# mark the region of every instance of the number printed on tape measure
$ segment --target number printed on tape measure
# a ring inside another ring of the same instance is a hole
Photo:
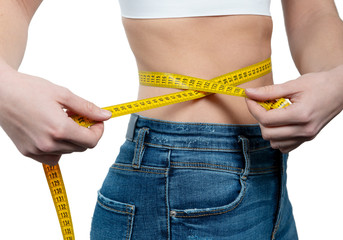
[[[261,62],[221,76],[208,80],[181,75],[168,73],[150,72],[139,72],[140,84],[148,86],[184,89],[184,91],[146,99],[139,100],[127,103],[106,107],[102,109],[112,112],[112,118],[120,116],[178,103],[193,100],[204,97],[214,93],[224,94],[237,96],[246,97],[245,90],[236,86],[241,84],[258,78],[271,72],[271,61],[270,58]],[[54,202],[56,211],[59,219],[64,240],[74,240],[74,234],[68,201],[59,165],[53,166],[43,165],[45,173]],[[268,110],[275,108],[282,108],[288,106],[290,102],[282,98],[276,101],[272,100],[258,103]],[[88,127],[96,123],[82,116],[75,115],[70,117],[81,126]]]
[[[59,213],[59,218],[64,219],[65,218],[69,218],[70,216],[69,217],[69,212],[67,211],[59,211],[60,215]]]
[[[50,183],[52,187],[60,186],[60,181],[58,180],[53,180],[55,181],[51,181]]]
[[[64,240],[68,239],[71,240],[75,240],[74,235],[72,222],[67,196],[63,182],[63,180],[59,165],[54,166],[50,166],[43,164],[44,171],[47,179],[57,214],[60,224],[62,234]]]
[[[63,192],[63,189],[60,187],[56,188],[54,188],[52,189],[55,195],[60,194],[64,193]]]
[[[258,78],[271,72],[271,60],[268,59],[251,66],[217,77],[211,80],[207,80],[185,76],[177,74],[153,72],[139,72],[140,83],[150,86],[161,87],[169,87],[183,89],[188,89],[188,90],[178,93],[169,94],[157,97],[150,98],[102,108],[111,112],[112,112],[112,117],[116,117],[137,112],[138,112],[182,102],[193,100],[207,96],[213,93],[218,93],[246,97],[244,89],[235,86]],[[86,127],[92,126],[95,122],[81,116],[75,115],[71,118],[80,125]]]

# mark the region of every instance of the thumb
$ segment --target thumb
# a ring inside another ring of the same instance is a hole
[[[95,121],[103,121],[107,120],[111,118],[112,114],[111,112],[100,108],[94,104],[76,95],[69,91],[68,95],[65,99],[64,97],[64,102],[61,103],[67,110],[79,115]]]
[[[248,98],[258,101],[274,100],[275,99],[282,98],[282,97],[286,98],[294,93],[294,87],[292,87],[292,85],[293,81],[290,81],[283,84],[269,85],[261,87],[255,88],[249,88],[245,89],[246,94]]]

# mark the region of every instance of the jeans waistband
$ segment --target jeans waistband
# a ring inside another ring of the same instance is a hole
[[[145,137],[146,144],[153,146],[174,149],[189,149],[232,152],[241,152],[241,145],[239,142],[239,137],[243,136],[249,140],[249,151],[262,150],[260,149],[270,148],[270,143],[262,138],[260,128],[258,124],[239,125],[227,124],[205,123],[175,122],[149,118],[140,116],[136,114],[132,114],[130,120],[127,132],[126,138],[131,141],[137,141],[139,129],[147,128],[148,133]]]
[[[245,125],[219,124],[205,123],[174,122],[148,118],[133,114],[131,117],[127,133],[127,139],[135,144],[135,147],[132,164],[133,168],[140,168],[143,156],[146,156],[142,163],[157,167],[165,167],[170,166],[185,167],[196,166],[201,167],[230,170],[234,169],[239,171],[243,178],[250,174],[256,174],[267,173],[275,171],[281,166],[282,155],[280,151],[271,148],[270,143],[262,138],[259,124]],[[154,156],[157,152],[149,150],[145,151],[145,147],[154,148],[159,148],[162,155],[158,157]]]

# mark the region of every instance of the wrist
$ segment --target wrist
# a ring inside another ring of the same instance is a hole
[[[8,64],[6,60],[4,60],[0,55],[0,76],[4,75],[2,74],[7,72],[10,71],[16,71],[15,69]]]
[[[5,104],[6,104],[6,100],[10,91],[10,86],[12,82],[13,84],[14,78],[14,74],[18,72],[10,66],[7,62],[0,57],[0,105]]]
[[[329,84],[334,84],[334,87],[339,94],[337,94],[338,98],[337,100],[339,104],[339,110],[342,111],[343,109],[343,94],[341,94],[343,91],[343,64],[342,64],[328,71],[329,77],[332,81],[329,81]]]

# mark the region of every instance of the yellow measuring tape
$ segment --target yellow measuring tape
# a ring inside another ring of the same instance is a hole
[[[51,166],[43,164],[45,174],[49,187],[53,200],[58,217],[63,237],[64,240],[75,240],[69,205],[65,188],[59,165]]]
[[[184,91],[136,101],[102,108],[112,112],[112,118],[124,115],[173,104],[197,99],[216,93],[244,97],[246,97],[245,90],[236,86],[261,77],[271,72],[271,61],[270,58],[261,62],[221,76],[208,80],[176,74],[155,72],[151,72],[139,71],[140,85],[160,87],[184,89]],[[50,166],[43,164],[44,169],[59,220],[64,240],[75,240],[68,201],[60,169],[58,165],[54,166]],[[272,100],[258,103],[267,110],[279,108],[283,108],[291,104],[287,99],[282,98],[277,100]],[[88,127],[96,123],[82,116],[75,115],[71,118],[81,126]]]

